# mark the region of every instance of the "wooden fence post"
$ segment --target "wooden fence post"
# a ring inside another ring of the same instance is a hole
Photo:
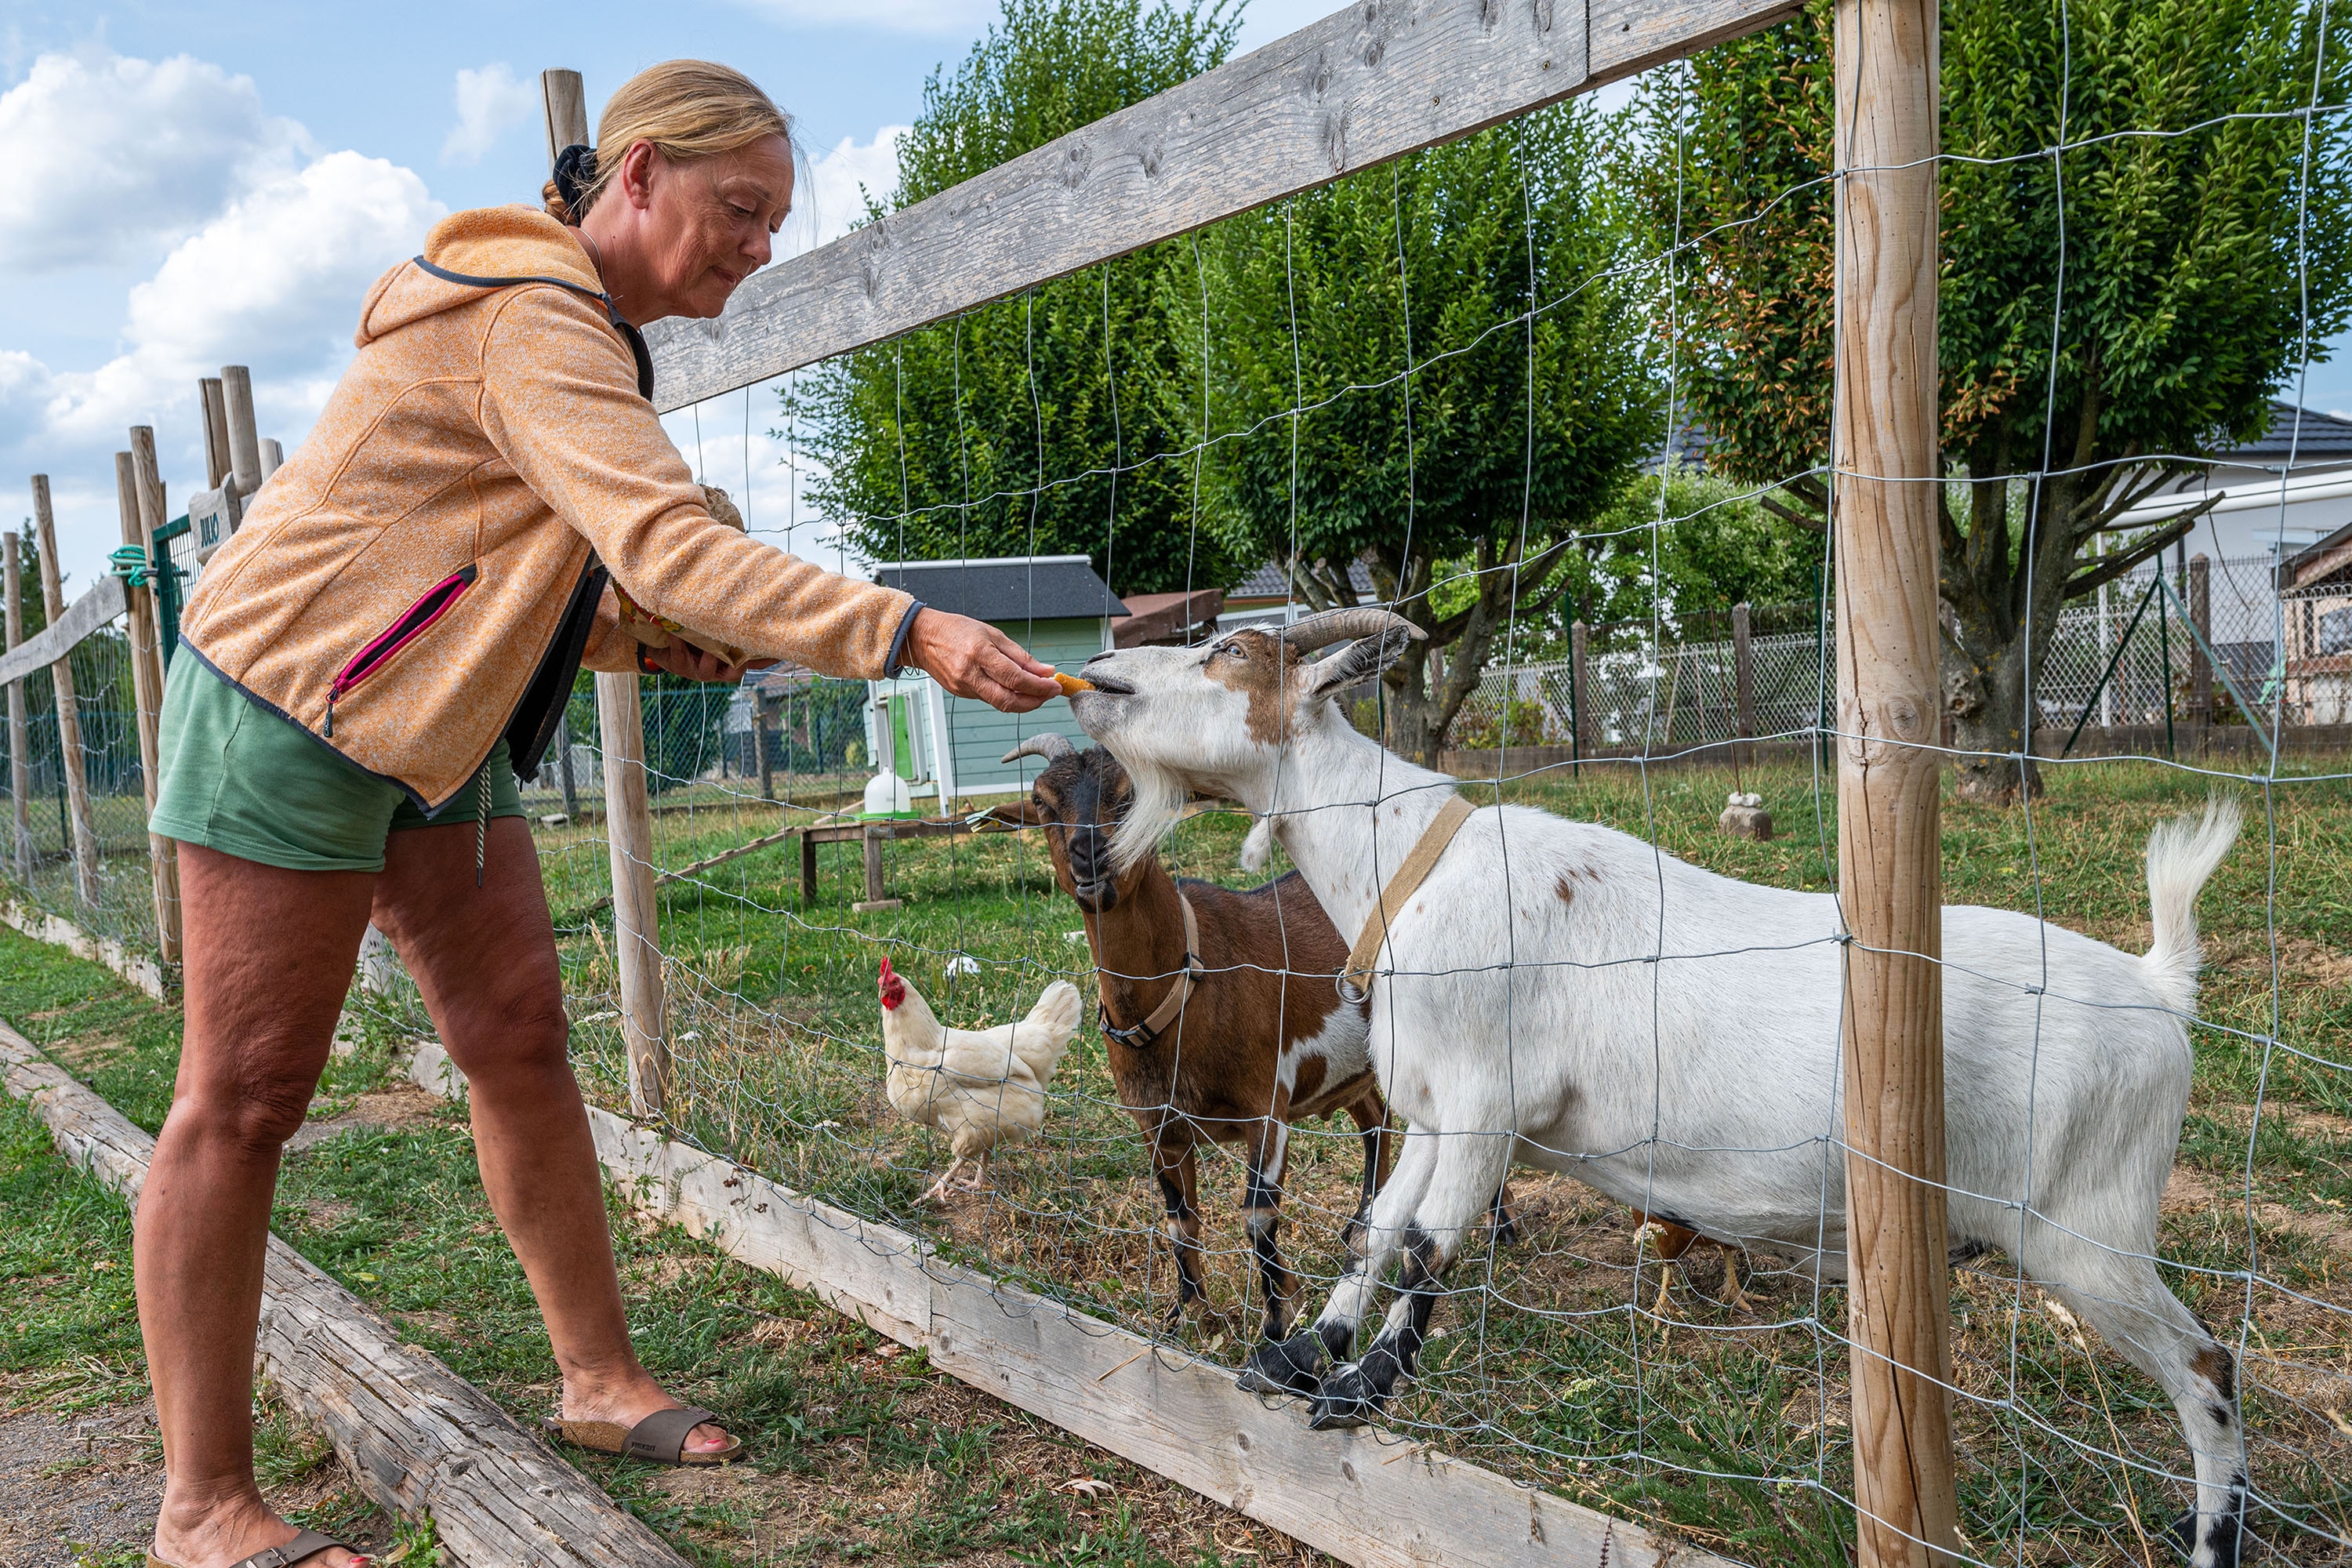
[[[80,734],[75,682],[71,666],[71,648],[51,667],[55,689],[59,748],[68,794],[71,844],[76,867],[78,896],[84,906],[94,908],[100,899],[99,850],[92,819]],[[56,551],[54,521],[48,476],[34,475],[32,482],[46,613],[50,625],[61,619],[67,607]]]
[[[1832,437],[1839,714],[1840,898],[1847,926],[1843,1011],[1851,1368],[1860,1568],[1922,1568],[1953,1560],[1958,1547],[1953,1451],[1947,1395],[1950,1374],[1940,966],[1939,755],[1937,223],[1937,5],[1935,0],[1838,0],[1835,7],[1836,152],[1836,409]]]
[[[160,714],[165,681],[152,587],[131,587],[126,592],[145,811],[152,820],[160,784]],[[153,534],[164,524],[165,502],[152,426],[135,426],[131,429],[131,452],[118,455],[118,478],[124,542],[152,552]],[[181,956],[181,916],[174,839],[149,832],[148,839],[159,952],[163,963],[178,963]]]
[[[559,718],[554,742],[557,757],[557,770],[566,816],[575,825],[580,819],[577,788],[567,716]]]
[[[1572,742],[1575,756],[1580,759],[1584,752],[1591,749],[1596,730],[1591,706],[1588,665],[1589,626],[1580,618],[1571,625],[1571,688],[1570,691]]]
[[[203,416],[208,488],[217,489],[228,478],[232,470],[227,416],[222,379],[215,377],[199,380],[199,403]]]
[[[253,400],[249,369],[241,365],[224,366],[221,381],[229,458],[229,475],[238,492],[237,516],[241,518],[245,504],[258,490],[264,476],[261,447]]]
[[[2213,669],[2204,649],[2211,643],[2211,622],[2210,600],[2210,561],[2200,552],[2188,563],[2187,607],[2197,636],[2189,638],[2187,703],[2190,723],[2202,727],[2211,725],[2213,711]]]
[[[18,881],[29,889],[34,871],[33,845],[29,814],[31,776],[26,699],[22,679],[7,685],[7,715],[13,816],[12,857]],[[5,555],[5,638],[7,648],[13,652],[23,637],[20,535],[12,530],[0,536],[0,555]]]
[[[664,992],[639,676],[599,671],[595,677],[605,786],[605,822],[614,890],[614,941],[633,1112],[645,1117],[660,1117],[666,1106],[668,1067],[664,1010]],[[541,72],[549,167],[562,147],[590,141],[583,80],[577,70],[550,69]]]
[[[773,698],[766,692],[754,692],[754,739],[761,797],[764,801],[774,801],[772,752],[768,737],[769,722],[774,709]]]
[[[1732,608],[1735,695],[1734,734],[1742,741],[1752,739],[1756,733],[1752,647],[1752,614],[1750,605],[1743,601]]]

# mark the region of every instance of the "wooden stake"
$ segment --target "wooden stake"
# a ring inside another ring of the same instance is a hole
[[[166,683],[152,588],[140,587],[128,590],[127,604],[146,812],[152,820],[160,785],[160,712]],[[131,429],[131,452],[118,455],[118,487],[121,493],[124,542],[156,554],[152,542],[154,532],[163,526],[166,509],[152,426],[135,426]],[[178,963],[181,953],[181,917],[174,839],[150,832],[148,839],[159,950],[164,963]]]
[[[33,844],[29,816],[31,783],[26,709],[23,680],[7,683],[7,715],[13,816],[13,862],[18,881],[28,889],[34,874]],[[5,554],[5,638],[7,649],[14,650],[23,639],[21,560],[20,535],[12,530],[0,536],[0,554]]]
[[[605,822],[614,892],[614,932],[624,1033],[628,1054],[632,1106],[639,1115],[659,1117],[666,1104],[668,1060],[665,1031],[665,1001],[639,677],[634,673],[599,672],[595,677],[605,784]],[[583,79],[577,70],[550,69],[541,73],[549,165],[562,147],[589,141]]]
[[[1840,897],[1848,928],[1843,1015],[1851,1359],[1860,1568],[1924,1568],[1951,1560],[1959,1544],[1947,1390],[1950,1375],[1940,955],[1938,531],[1937,184],[1937,6],[1935,0],[1836,0],[1837,149],[1836,411],[1832,437],[1839,702]]]
[[[1744,601],[1732,608],[1735,689],[1735,735],[1743,740],[1753,738],[1756,732],[1752,651],[1751,606]]]
[[[78,896],[84,906],[95,908],[100,899],[99,848],[92,820],[80,735],[75,684],[68,650],[51,666],[55,691],[59,749],[67,786],[71,844],[76,867]],[[54,625],[67,610],[57,558],[50,488],[47,475],[32,476],[40,566],[47,620]]]
[[[2187,604],[2190,621],[2199,636],[2189,639],[2187,702],[2190,722],[2201,726],[2211,725],[2213,673],[2204,650],[2212,638],[2210,602],[2210,561],[2202,552],[2190,559],[2188,564]]]
[[[774,801],[772,757],[769,739],[769,724],[775,709],[774,699],[766,692],[754,693],[753,707],[754,728],[753,731],[761,798],[767,801]]]
[[[1589,626],[1580,619],[1571,625],[1571,732],[1572,754],[1580,759],[1583,752],[1592,748],[1597,730],[1591,706],[1588,675]]]
[[[248,367],[239,365],[225,366],[221,376],[230,460],[230,474],[243,501],[258,490],[263,476],[261,451]]]
[[[199,378],[200,405],[203,412],[208,488],[216,489],[231,475],[232,464],[223,384],[221,378]]]

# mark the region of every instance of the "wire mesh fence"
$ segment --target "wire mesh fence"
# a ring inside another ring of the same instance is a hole
[[[1839,647],[1828,599],[1755,610],[1742,639],[1724,612],[1680,613],[1653,578],[1649,616],[1585,627],[1584,660],[1514,657],[1567,629],[1517,622],[1525,555],[1444,559],[1416,593],[1507,606],[1499,649],[1444,737],[1454,747],[1578,745],[1615,756],[1465,786],[1486,816],[1452,854],[1476,871],[1396,941],[1362,1012],[1291,947],[1326,931],[1338,951],[1410,841],[1349,858],[1380,819],[1452,787],[1297,706],[1266,724],[1249,673],[1202,674],[1211,654],[1281,660],[1264,632],[1116,657],[1192,702],[1161,732],[1113,746],[1158,794],[1074,762],[1025,799],[938,801],[938,832],[855,820],[876,757],[863,683],[796,678],[746,690],[648,683],[643,708],[668,1076],[664,1118],[682,1136],[989,1274],[1150,1336],[1168,1353],[1234,1369],[1340,1300],[1397,1302],[1386,1328],[1326,1340],[1333,1357],[1392,1358],[1381,1401],[1341,1413],[1744,1562],[1843,1563],[1853,1542],[1853,1362],[1843,1237],[1837,807]],[[2184,1509],[2204,1565],[2242,1555],[2320,1568],[2352,1552],[2352,1070],[2343,1043],[2351,808],[2341,755],[2198,764],[2147,750],[2051,766],[2020,800],[1951,799],[1942,821],[1954,1240],[1949,1365],[1968,1562],[2167,1561]],[[1571,268],[1507,223],[1513,271],[1433,284],[1410,258],[1463,232],[1401,172],[1381,167],[1246,223],[1247,265],[1212,268],[1217,231],[1166,275],[1199,310],[1200,342],[1167,357],[1198,423],[1171,447],[1049,469],[1040,374],[966,384],[958,355],[982,333],[1100,317],[1099,360],[1065,355],[1054,373],[1117,409],[1123,341],[1107,269],[974,312],[923,340],[910,394],[961,442],[971,419],[1031,431],[1036,466],[861,522],[942,527],[1099,502],[1103,542],[1177,527],[1196,541],[1244,502],[1296,529],[1339,474],[1339,431],[1379,432],[1385,480],[1435,511],[1468,438],[1428,384],[1488,355],[1503,383],[1523,500],[1553,454],[1538,393],[1573,379],[1540,332],[1616,280],[1641,342],[1675,344],[1701,243],[1687,235]],[[2200,656],[2257,723],[2338,723],[2352,612],[2324,592],[2282,601],[2270,563],[2214,563],[2204,628],[2182,621],[2189,584],[2128,577],[2058,613],[2027,674],[2029,729],[2137,729],[2186,711]],[[608,1107],[630,1100],[606,811],[604,735],[584,682],[530,802],[584,1087]],[[1739,778],[1795,830],[1761,843],[1716,830],[1729,768],[1648,764],[1744,735],[1830,741],[1806,761],[1748,763]],[[1192,969],[1182,910],[1264,889],[1270,953],[1222,920],[1172,1032],[1145,1019]],[[2244,842],[2192,876],[2176,842],[2149,870],[2148,834],[2220,791],[2243,805]],[[1528,124],[1485,133],[1474,172],[1533,214]],[[1170,790],[1200,796],[1130,868],[1087,858]],[[1654,560],[1709,525],[1706,512],[1667,505],[1620,530]],[[1118,510],[1121,475],[1196,475],[1232,466],[1205,516],[1199,484],[1157,484],[1140,521]],[[2261,114],[2309,130],[2344,117],[2342,83],[2323,72],[2308,98]],[[1736,221],[1761,228],[1827,181],[1774,175]],[[393,978],[361,1000],[396,1029],[431,1029],[414,990]],[[1314,292],[1369,254],[1397,274],[1363,296]],[[1032,1060],[1013,1033],[986,1051],[958,1033],[1024,1019],[1049,1037]],[[1795,508],[1835,479],[1819,463],[1782,474],[1777,501]],[[1218,316],[1254,278],[1289,317]],[[2072,142],[2004,154],[2021,168],[2108,154]],[[902,343],[868,351],[877,385],[908,387]],[[1682,121],[1648,157],[1681,191]],[[1368,338],[1396,351],[1379,378],[1340,360]],[[2148,120],[2140,141],[2223,135],[2215,126]],[[1279,397],[1255,413],[1245,384],[1269,353]],[[1380,1237],[1406,1247],[1393,1279],[1363,1264]],[[1442,1244],[1418,1204],[1454,1183]],[[2063,465],[2027,452],[2011,479],[2051,480]],[[1451,310],[1475,290],[1507,301],[1493,316]],[[1394,1196],[1365,1214],[1366,1164]],[[992,831],[947,826],[994,804]],[[907,484],[903,445],[874,462]]]

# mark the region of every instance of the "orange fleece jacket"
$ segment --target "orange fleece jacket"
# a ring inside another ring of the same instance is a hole
[[[552,282],[480,287],[445,280],[412,261],[392,268],[369,292],[356,337],[359,351],[306,441],[254,498],[240,529],[205,570],[182,623],[184,643],[225,677],[366,771],[400,784],[429,811],[451,798],[485,763],[548,652],[592,551],[640,605],[716,640],[845,678],[883,676],[913,601],[903,593],[828,573],[718,522],[639,386],[633,353],[599,302]],[[602,284],[574,233],[528,206],[460,212],[433,228],[422,260],[468,278],[555,278],[595,296]],[[590,668],[633,669],[637,645],[618,628],[616,605],[606,589],[583,660]]]

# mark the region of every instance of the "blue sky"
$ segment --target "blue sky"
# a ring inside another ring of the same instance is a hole
[[[414,3],[398,8],[161,1],[100,7],[19,0],[0,34],[0,137],[33,153],[31,170],[0,198],[0,447],[16,472],[49,471],[57,492],[64,564],[83,585],[119,538],[110,459],[130,424],[153,424],[174,509],[204,479],[194,382],[227,362],[253,365],[264,434],[299,440],[342,365],[360,294],[446,210],[533,198],[544,174],[535,78],[546,65],[582,69],[593,110],[610,88],[646,63],[684,55],[718,58],[747,70],[793,113],[818,170],[814,217],[827,238],[861,210],[859,182],[886,192],[895,178],[889,137],[919,110],[923,78],[942,61],[960,60],[996,11],[992,0],[671,0],[657,5]],[[743,397],[705,412],[702,450],[713,483],[743,471]],[[1245,42],[1265,42],[1323,13],[1325,0],[1255,0]],[[770,399],[753,405],[753,464],[762,470],[780,455],[763,440]],[[672,429],[693,458],[694,421],[679,416]],[[0,501],[11,524],[30,503]]]
[[[153,424],[174,509],[203,479],[194,382],[230,361],[253,365],[264,434],[299,441],[342,367],[361,293],[446,211],[534,196],[544,173],[535,77],[545,65],[582,69],[592,103],[637,68],[677,55],[719,58],[747,70],[794,114],[816,166],[814,238],[830,237],[860,210],[858,184],[887,191],[895,178],[889,137],[918,111],[923,78],[940,62],[960,60],[996,11],[994,0],[666,0],[658,5],[458,4],[418,0],[396,8],[155,0],[115,6],[12,0],[0,37],[0,138],[20,164],[0,194],[0,452],[16,473],[50,472],[58,499],[64,564],[85,586],[118,538],[111,458],[130,424]],[[740,489],[748,458],[754,474],[753,526],[805,552],[820,542],[814,524],[783,540],[785,488],[772,468],[782,449],[765,439],[769,400],[740,395],[670,425],[712,481]],[[1251,48],[1317,18],[1337,0],[1249,0],[1242,44]],[[2352,411],[2352,355],[2313,372],[2310,405]],[[11,522],[30,506],[23,498],[0,509]]]

